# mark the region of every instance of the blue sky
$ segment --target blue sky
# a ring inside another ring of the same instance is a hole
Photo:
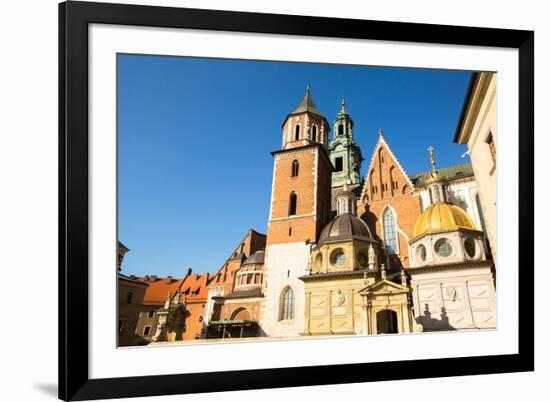
[[[365,158],[362,169],[364,175],[381,127],[384,131],[385,138],[409,175],[430,169],[426,147],[433,144],[439,168],[468,161],[460,158],[467,148],[453,143],[453,136],[470,76],[470,72],[314,64],[128,55],[118,55],[118,87],[119,239],[131,250],[124,259],[123,272],[141,275],[147,274],[183,276],[188,266],[195,272],[216,272],[233,249],[251,227],[265,234],[269,207],[273,162],[270,152],[281,147],[281,123],[303,97],[308,81],[315,104],[331,124],[340,108],[341,96],[345,96],[346,108],[354,120],[354,134]]]

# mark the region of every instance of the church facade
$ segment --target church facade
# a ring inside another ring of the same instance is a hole
[[[471,328],[496,328],[495,266],[487,251],[487,239],[471,164],[436,169],[433,148],[429,148],[432,167],[429,171],[410,176],[405,171],[380,130],[365,179],[359,174],[363,158],[361,150],[354,137],[353,120],[346,110],[344,100],[333,124],[332,141],[326,141],[330,128],[325,117],[316,107],[308,87],[302,102],[284,119],[281,150],[275,151],[271,203],[265,254],[263,294],[260,325],[267,336],[276,337],[319,335],[400,333]]]
[[[141,314],[145,318],[157,317],[150,334],[171,334],[180,329],[179,339],[193,339],[269,337],[274,338],[338,335],[365,335],[465,329],[496,329],[495,268],[473,168],[470,163],[442,168],[436,168],[434,148],[428,147],[431,169],[411,175],[406,172],[381,129],[377,134],[377,141],[368,160],[368,168],[363,179],[360,172],[364,160],[351,115],[347,112],[344,98],[331,126],[323,113],[317,108],[308,85],[305,95],[296,108],[283,119],[280,149],[273,151],[273,174],[267,231],[265,235],[250,229],[216,274],[195,279],[188,295],[185,286],[172,286],[167,296],[161,295],[158,302],[164,304],[156,314]],[[139,278],[150,286],[152,292],[155,283]],[[177,321],[180,314],[186,321],[184,325]]]

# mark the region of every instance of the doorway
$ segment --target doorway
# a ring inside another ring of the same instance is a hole
[[[377,334],[389,334],[398,333],[398,328],[397,313],[392,310],[383,310],[376,313],[377,325]]]

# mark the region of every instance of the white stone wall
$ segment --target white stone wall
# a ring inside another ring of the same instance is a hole
[[[480,109],[476,118],[472,133],[468,141],[468,145],[476,179],[480,187],[479,195],[481,207],[484,212],[488,236],[490,242],[494,260],[497,261],[497,240],[496,236],[497,220],[497,213],[496,209],[497,197],[497,169],[495,164],[492,159],[490,149],[486,142],[489,135],[492,134],[496,147],[498,144],[497,127],[496,82],[496,75],[493,74],[486,94]]]
[[[459,268],[443,270],[433,270],[416,273],[414,268],[408,270],[411,277],[411,286],[413,293],[413,300],[415,321],[424,326],[424,331],[462,329],[483,329],[496,328],[496,297],[492,273],[489,267],[475,267]]]
[[[310,251],[310,245],[303,242],[267,245],[265,260],[264,293],[265,297],[263,304],[260,324],[266,335],[276,337],[298,336],[304,329],[305,290],[303,281],[297,278],[307,274]],[[280,320],[280,307],[281,293],[288,286],[292,287],[295,298],[295,314],[293,320]]]

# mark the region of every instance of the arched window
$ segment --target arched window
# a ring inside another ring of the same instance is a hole
[[[299,168],[299,164],[297,160],[294,160],[292,163],[292,170],[291,175],[292,177],[296,177],[298,176]]]
[[[296,215],[297,205],[297,196],[295,192],[292,192],[290,195],[289,206],[289,216],[294,215]]]
[[[386,249],[387,254],[396,254],[398,245],[397,244],[397,231],[395,215],[391,209],[387,208],[383,215],[383,222],[384,238]]]
[[[313,125],[312,130],[312,141],[316,142],[317,140],[317,126]]]
[[[296,125],[295,130],[295,140],[299,140],[300,138],[300,126],[298,125]]]
[[[338,127],[338,134],[341,135],[342,135],[344,131],[344,127],[343,124],[340,124]]]
[[[289,320],[294,319],[294,311],[295,303],[294,294],[293,290],[288,286],[283,292],[281,300],[280,320]]]

